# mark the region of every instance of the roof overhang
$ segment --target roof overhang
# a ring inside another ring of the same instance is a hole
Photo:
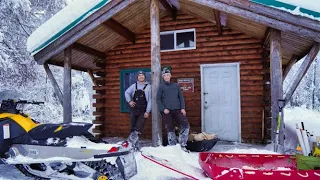
[[[268,40],[268,31],[269,27],[281,30],[282,32],[283,64],[288,63],[293,56],[304,57],[312,46],[314,41],[320,42],[320,25],[319,21],[295,15],[288,12],[259,4],[246,0],[216,0],[212,1],[204,0],[170,0],[165,6],[162,2],[160,17],[168,16],[174,19],[174,8],[182,12],[205,19],[216,24],[217,18],[215,13],[219,12],[220,25],[243,32],[257,38]],[[134,43],[133,34],[138,34],[140,30],[149,26],[149,16],[150,1],[146,0],[113,0],[78,24],[34,55],[34,58],[38,64],[43,64],[48,60],[50,64],[63,65],[63,50],[69,47],[74,48],[72,55],[75,60],[72,64],[72,69],[85,70],[97,68],[94,63],[97,59],[105,59],[104,54],[109,50],[122,43],[129,44]],[[130,36],[126,37],[118,32],[120,31]],[[112,18],[111,27],[106,25],[109,19],[109,25]],[[265,47],[268,48],[268,42]]]

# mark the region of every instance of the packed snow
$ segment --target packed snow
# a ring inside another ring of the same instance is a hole
[[[201,168],[198,162],[198,153],[196,152],[186,153],[180,149],[179,145],[173,146],[168,146],[152,147],[149,141],[142,140],[142,144],[143,148],[141,148],[142,152],[153,155],[153,156],[167,160],[175,164],[176,167],[181,168],[185,168],[188,173],[194,177],[204,180],[209,179],[202,174]],[[296,134],[290,134],[290,131],[294,128],[296,123],[304,122],[306,129],[314,134],[314,136],[320,136],[320,112],[314,110],[310,110],[302,107],[285,109],[285,117],[286,129],[285,133],[287,136],[286,143],[286,147],[295,149],[296,143]],[[185,176],[161,166],[143,157],[140,152],[135,152],[136,162],[137,162],[138,174],[131,179],[136,180],[151,179],[158,180],[186,178]],[[214,152],[237,153],[260,154],[276,154],[275,152],[267,150],[264,145],[259,145],[219,141],[210,151]],[[0,168],[0,180],[6,179],[28,179],[11,165],[2,165]],[[88,142],[83,139],[77,137],[70,140],[69,146],[78,147]],[[116,137],[114,138],[106,138],[105,140],[111,143],[120,141],[125,139]],[[289,170],[288,168],[282,167],[278,167],[278,170]],[[97,150],[101,148],[100,145],[96,145]],[[312,137],[310,141],[314,141]],[[246,168],[250,170],[250,167]]]
[[[69,1],[68,5],[35,30],[29,37],[27,41],[27,50],[33,54],[39,51],[45,47],[50,43],[84,20],[86,18],[98,10],[102,6],[111,1],[109,0],[85,0],[87,1],[79,0],[74,1]]]

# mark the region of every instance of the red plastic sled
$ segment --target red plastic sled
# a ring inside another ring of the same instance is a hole
[[[247,180],[271,180],[269,179],[278,180],[320,180],[320,170],[297,170],[296,165],[296,157],[291,155],[283,155],[261,154],[243,154],[223,153],[201,152],[199,154],[199,163],[202,168],[212,179],[217,180],[238,180],[242,179]]]

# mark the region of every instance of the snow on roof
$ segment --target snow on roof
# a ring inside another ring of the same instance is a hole
[[[27,44],[27,50],[33,55],[35,54],[71,29],[92,14],[111,1],[112,0],[76,0],[71,2],[65,7],[39,27],[28,37]]]
[[[292,13],[292,14],[301,16],[320,21],[320,5],[319,0],[251,0],[251,1],[265,5],[282,10]]]
[[[58,38],[67,32],[79,23],[98,10],[106,4],[112,0],[74,0],[64,8],[35,30],[29,37],[27,41],[27,50],[33,55],[41,50]],[[280,9],[292,13],[292,14],[304,16],[313,19],[320,20],[320,5],[319,0],[250,0],[254,2],[259,3]]]

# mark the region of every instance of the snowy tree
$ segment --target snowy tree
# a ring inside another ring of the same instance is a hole
[[[25,85],[31,81],[34,81],[37,73],[33,69],[36,63],[30,56],[26,49],[26,42],[28,37],[39,25],[50,17],[63,7],[66,4],[61,0],[52,0],[48,1],[34,0],[2,0],[0,3],[0,69],[0,75],[2,78],[1,85],[6,87],[15,86],[21,86]]]
[[[62,107],[46,74],[43,67],[37,64],[27,51],[26,45],[27,39],[34,30],[64,7],[67,3],[73,0],[1,0],[0,3],[0,88],[0,95],[8,94],[2,98],[15,98],[39,101],[44,101],[46,105],[36,106],[29,106],[25,109],[32,117],[43,122],[62,122]],[[87,73],[72,71],[72,105],[74,117],[82,117],[90,121],[92,113],[91,105],[92,99],[92,85],[91,80]],[[63,68],[54,66],[49,66],[56,78],[62,90]]]
[[[320,69],[319,71],[320,64],[319,66],[320,60],[320,54],[318,54],[318,55],[301,81],[299,85],[293,95],[288,105],[290,105],[287,107],[294,107],[303,106],[307,108],[318,110],[320,110],[320,101],[319,103],[320,95]],[[292,67],[292,68],[284,82],[284,90],[288,90],[286,89],[289,88],[290,84],[294,79],[296,75],[298,70],[302,63],[304,59],[304,58],[300,60]]]

